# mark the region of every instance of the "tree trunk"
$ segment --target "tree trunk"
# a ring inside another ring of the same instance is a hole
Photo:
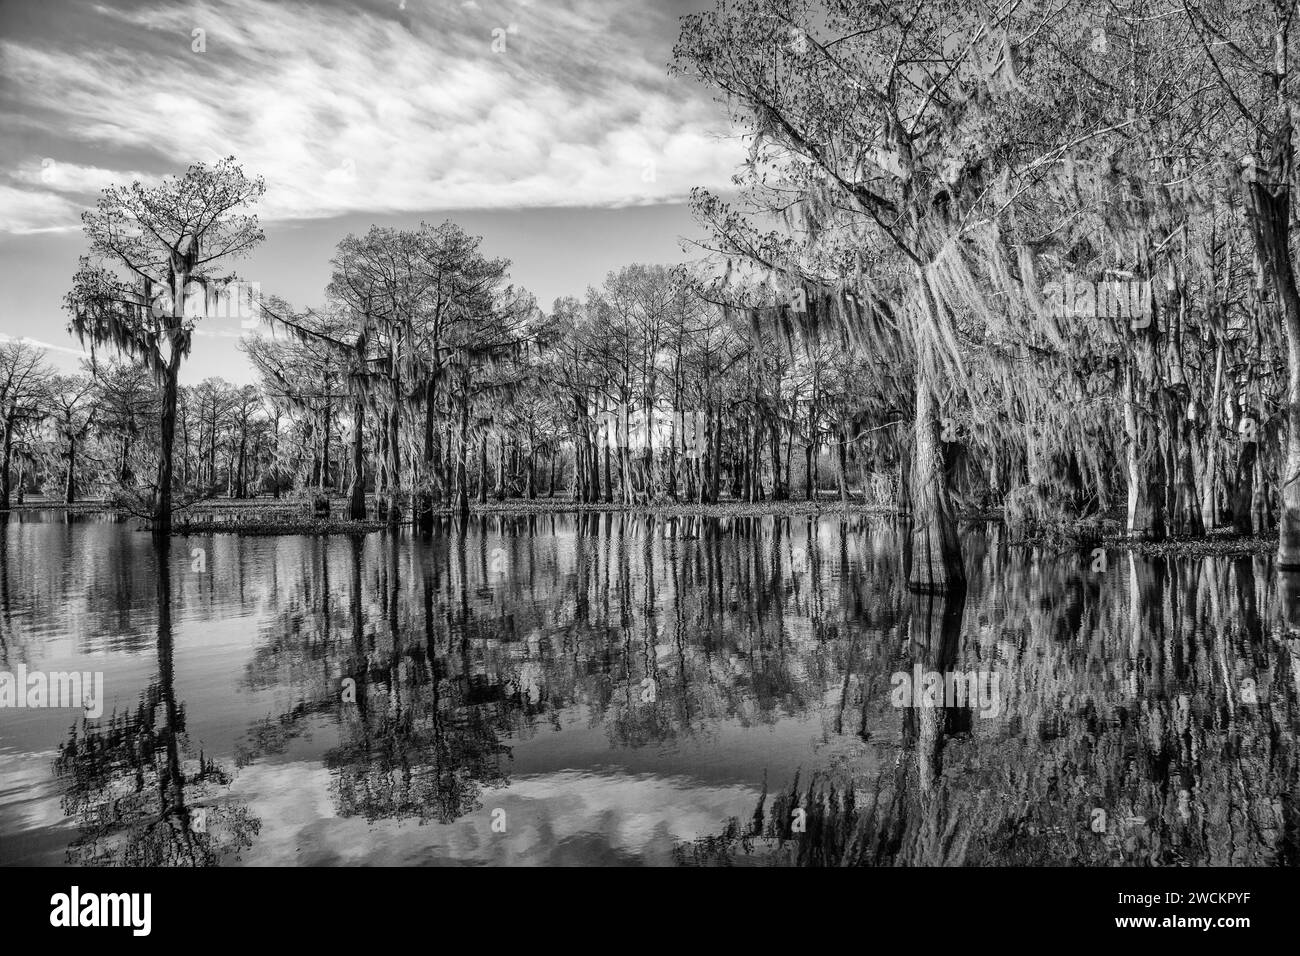
[[[715,503],[719,500],[721,488],[722,438],[722,431],[719,411],[715,407],[712,420],[712,449],[710,465],[710,474],[709,503]]]
[[[11,500],[11,472],[12,450],[12,423],[5,426],[3,449],[3,468],[0,474],[0,510],[9,510]]]
[[[324,493],[329,482],[330,462],[330,443],[331,419],[329,399],[322,411],[322,440],[321,469],[319,479],[318,491]]]
[[[848,426],[846,422],[840,421],[838,429],[837,444],[838,482],[841,505],[847,506],[849,498],[847,472],[847,436]]]
[[[1175,481],[1173,523],[1177,532],[1196,536],[1203,535],[1205,530],[1201,515],[1200,502],[1195,483],[1192,451],[1194,436],[1192,423],[1184,414],[1176,423]],[[1187,404],[1190,409],[1190,399]]]
[[[453,502],[455,479],[455,456],[452,452],[454,447],[454,425],[449,415],[443,431],[439,452],[441,469],[441,476],[440,498],[446,504],[450,506]]]
[[[915,449],[911,478],[913,515],[911,538],[912,552],[909,589],[926,591],[956,590],[964,585],[964,571],[957,531],[956,517],[950,499],[942,454],[939,409],[929,382],[925,380],[923,373],[918,373],[916,392]]]
[[[502,501],[506,496],[506,461],[504,436],[499,434],[497,442],[496,471],[495,486],[492,494],[497,501]]]
[[[1254,169],[1245,184],[1247,214],[1259,256],[1282,312],[1281,316],[1287,342],[1288,374],[1282,472],[1280,479],[1280,518],[1277,560],[1279,570],[1300,569],[1300,299],[1289,251],[1290,188],[1293,160],[1292,129],[1289,107],[1283,107],[1280,126],[1268,145],[1269,160],[1268,169]],[[1279,50],[1285,41],[1279,38]]]
[[[1224,359],[1224,345],[1220,340],[1217,350],[1214,384],[1211,401],[1207,414],[1206,431],[1202,460],[1201,509],[1202,527],[1206,532],[1218,526],[1219,516],[1216,507],[1216,487],[1218,475],[1219,418],[1222,413],[1221,391],[1222,387]]]
[[[535,500],[537,496],[536,481],[536,473],[535,450],[533,442],[533,437],[530,430],[528,450],[526,460],[526,496],[528,500]]]
[[[625,503],[629,500],[630,490],[629,437],[628,406],[626,402],[620,404],[623,414],[618,426],[621,432],[616,439],[619,470],[620,500]],[[609,436],[607,432],[603,437],[604,455],[605,503],[614,503],[614,484],[611,472],[611,457]]]
[[[486,430],[480,432],[479,444],[478,467],[478,481],[477,500],[479,504],[485,504],[487,500],[488,478],[487,439]]]
[[[805,465],[805,496],[808,501],[813,501],[815,497],[814,474],[814,445],[810,444],[806,444],[804,449]]]
[[[173,341],[168,363],[164,371],[162,406],[160,414],[160,442],[154,514],[151,521],[153,534],[158,537],[170,536],[172,520],[172,488],[174,457],[174,445],[178,392],[178,372],[181,359],[180,350]]]
[[[66,456],[66,465],[67,469],[65,485],[65,503],[70,504],[75,503],[76,495],[75,470],[76,436],[70,434],[68,448]]]
[[[598,445],[602,443],[598,430],[588,449],[588,465],[589,469],[588,488],[588,498],[591,503],[599,503],[602,498],[601,486],[600,463],[598,449]],[[607,483],[609,478],[608,463],[608,449],[606,441],[606,477]]]
[[[468,383],[466,381],[463,386],[456,475],[456,502],[457,510],[463,515],[467,515],[469,510],[468,489],[468,445],[469,411]]]
[[[1141,540],[1160,541],[1164,539],[1166,530],[1163,503],[1162,459],[1153,434],[1152,411],[1148,406],[1139,406],[1136,380],[1138,373],[1131,362],[1126,370],[1124,382],[1124,417],[1126,436],[1125,448],[1127,479],[1128,507],[1127,529],[1130,536]]]
[[[388,474],[388,502],[387,521],[390,526],[398,525],[401,515],[400,492],[401,449],[399,432],[400,422],[400,409],[394,406],[387,414],[388,436],[386,447],[389,459]]]
[[[769,434],[772,475],[772,501],[784,501],[788,496],[782,467],[780,426],[775,420],[769,423]]]
[[[432,530],[435,493],[435,484],[438,473],[438,458],[437,437],[435,425],[435,400],[434,385],[431,380],[425,387],[424,415],[423,465],[422,470],[423,476],[422,486],[415,501],[415,523],[421,531],[427,533]]]
[[[355,400],[353,413],[352,468],[351,481],[348,492],[349,504],[349,520],[362,521],[366,518],[364,444],[363,440],[364,422],[364,404],[359,400]]]

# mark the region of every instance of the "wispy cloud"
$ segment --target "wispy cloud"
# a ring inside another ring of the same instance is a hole
[[[31,159],[21,162],[12,178],[18,183],[47,191],[66,193],[97,192],[107,187],[139,180],[150,182],[155,181],[157,177],[137,171],[123,171],[56,161],[47,156],[38,161]]]
[[[677,27],[670,16],[636,0],[569,0],[548,4],[391,2],[340,6],[231,0],[227,2],[92,9],[110,43],[49,45],[28,37],[0,41],[0,77],[27,117],[39,116],[46,129],[60,131],[64,156],[21,156],[8,177],[3,230],[17,232],[75,226],[76,198],[84,205],[101,186],[149,174],[121,171],[106,158],[120,157],[134,168],[147,156],[153,174],[232,154],[268,183],[265,219],[316,218],[347,213],[580,205],[613,206],[681,200],[693,185],[725,185],[739,155],[739,146],[718,136],[722,123],[717,107],[689,84],[666,76],[665,62]]]
[[[15,342],[28,344],[36,348],[85,358],[89,358],[89,352],[83,349],[54,344],[28,336],[13,336],[6,333],[0,332],[0,342]]]

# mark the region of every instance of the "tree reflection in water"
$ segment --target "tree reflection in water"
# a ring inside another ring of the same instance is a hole
[[[201,752],[195,757],[186,753],[186,707],[176,697],[173,652],[170,540],[161,539],[154,550],[154,579],[157,613],[157,675],[142,694],[135,711],[113,712],[102,722],[75,724],[59,749],[54,768],[63,785],[62,809],[78,826],[78,835],[68,849],[68,863],[91,866],[207,867],[252,845],[262,823],[245,806],[219,797],[217,790],[230,785],[230,774]]]
[[[186,712],[174,689],[171,628],[173,595],[166,559],[156,562],[158,671],[135,710],[71,732],[56,761],[79,834],[71,855],[87,862],[210,864],[252,844],[260,822],[225,791],[235,768],[298,748],[313,734],[330,734],[310,758],[327,766],[338,816],[448,824],[482,808],[488,792],[511,785],[516,750],[554,732],[535,773],[631,759],[638,750],[676,760],[688,751],[721,762],[737,728],[787,728],[783,756],[749,753],[726,765],[727,778],[764,791],[754,811],[720,825],[715,835],[676,845],[682,863],[768,862],[809,864],[1271,864],[1296,862],[1297,684],[1300,678],[1300,575],[1277,575],[1266,559],[1113,557],[1105,572],[1093,572],[1090,551],[1071,556],[1007,545],[998,526],[965,534],[968,586],[964,594],[918,595],[907,591],[902,526],[881,519],[660,517],[585,513],[441,521],[427,537],[404,532],[354,537],[283,538],[259,547],[231,538],[226,588],[262,593],[263,622],[252,654],[240,658],[243,691],[277,702],[266,717],[237,725],[243,741],[230,768],[186,751]],[[1001,711],[992,718],[967,705],[894,707],[891,676],[915,670],[996,673]],[[592,727],[605,734],[609,756],[568,749],[569,737]],[[206,829],[194,827],[195,810],[206,810]],[[345,680],[355,684],[355,701],[344,701]]]
[[[320,714],[335,715],[340,741],[324,757],[334,776],[333,795],[340,815],[447,823],[481,807],[482,791],[509,784],[510,740],[530,740],[542,729],[559,730],[561,713],[581,712],[619,748],[657,746],[709,731],[719,718],[771,724],[786,716],[805,714],[839,672],[836,639],[843,625],[821,622],[831,600],[823,588],[821,563],[793,574],[785,522],[688,518],[667,520],[609,513],[441,522],[427,538],[388,534],[321,543],[280,588],[279,614],[245,672],[249,688],[292,686],[297,702],[285,715],[254,725],[241,764],[282,748]],[[348,583],[346,597],[332,583],[339,575],[340,556]],[[343,701],[342,687],[354,681],[355,703]],[[789,607],[802,630],[793,644]]]
[[[951,709],[907,707],[892,715],[886,698],[873,693],[859,696],[864,726],[901,726],[897,744],[878,754],[882,768],[871,774],[854,765],[830,768],[770,799],[765,791],[751,819],[730,819],[719,833],[677,847],[678,860],[694,864],[756,862],[809,865],[1294,865],[1297,860],[1297,688],[1300,683],[1300,578],[1271,572],[1264,558],[1147,558],[1127,554],[1117,574],[1090,575],[1086,558],[1074,565],[1037,553],[1015,568],[994,532],[967,542],[976,569],[963,613],[941,599],[909,595],[908,641],[892,663],[901,672],[917,660],[966,670],[995,665],[1000,675],[1004,718],[987,721]],[[794,832],[794,807],[806,811],[804,832]],[[863,688],[877,686],[871,676],[858,673]]]

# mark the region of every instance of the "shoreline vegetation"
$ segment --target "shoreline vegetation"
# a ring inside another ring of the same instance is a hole
[[[908,521],[911,516],[895,507],[859,499],[842,502],[836,494],[814,500],[627,503],[615,502],[587,503],[571,499],[510,499],[470,504],[469,517],[520,517],[571,514],[620,514],[674,520],[688,518],[806,518],[865,517]],[[1025,529],[1011,526],[1000,510],[967,511],[956,516],[960,525],[995,523],[1009,527],[1008,545],[1019,547],[1044,547],[1061,551],[1100,548],[1134,552],[1148,556],[1243,556],[1271,554],[1277,548],[1278,533],[1243,534],[1230,527],[1220,527],[1199,535],[1186,535],[1153,542],[1125,534],[1122,515],[1095,516],[1046,528]],[[201,502],[176,513],[172,529],[174,535],[221,533],[253,536],[363,534],[411,525],[410,519],[395,524],[375,518],[347,519],[348,498],[341,496],[330,498],[329,518],[314,515],[311,499],[275,498]],[[147,519],[109,501],[83,501],[70,504],[58,501],[38,500],[12,504],[0,516],[51,510],[80,515],[112,515],[139,520],[144,528]],[[435,520],[462,517],[462,512],[452,504],[432,509]],[[372,501],[366,514],[375,512]]]

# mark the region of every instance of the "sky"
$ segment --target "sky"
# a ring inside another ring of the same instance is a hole
[[[104,187],[182,173],[189,164],[234,155],[248,174],[263,176],[267,189],[258,210],[267,241],[234,267],[242,279],[300,306],[319,305],[337,241],[376,224],[406,228],[450,218],[483,240],[483,253],[512,260],[511,277],[547,308],[558,295],[581,295],[610,271],[632,262],[679,262],[697,255],[689,241],[703,237],[685,201],[695,185],[726,192],[744,150],[709,91],[667,72],[680,15],[709,6],[708,0],[352,0],[306,4],[268,0],[97,3],[80,0],[0,0],[0,339],[26,338],[47,346],[52,364],[74,370],[84,354],[68,330],[61,302],[85,245],[78,218]],[[254,376],[237,344],[248,332],[232,317],[203,323],[181,381],[218,375],[242,384]]]

